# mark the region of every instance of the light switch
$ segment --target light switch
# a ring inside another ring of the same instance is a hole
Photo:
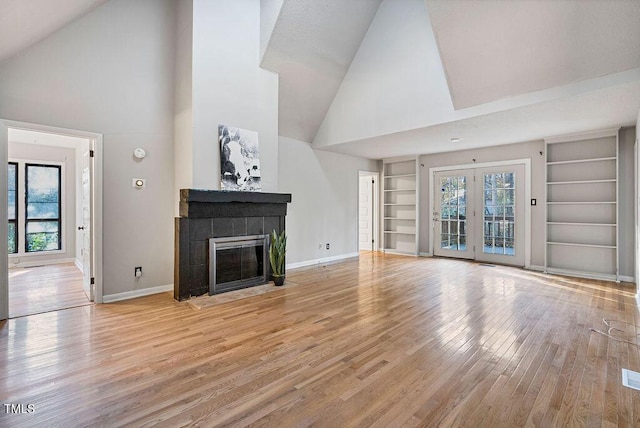
[[[537,204],[537,199],[531,199],[531,206],[536,206]]]

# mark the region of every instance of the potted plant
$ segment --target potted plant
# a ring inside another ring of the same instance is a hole
[[[269,258],[272,271],[272,276],[276,286],[280,286],[284,284],[285,276],[285,265],[286,243],[286,236],[284,230],[278,235],[275,230],[272,231],[269,252]]]

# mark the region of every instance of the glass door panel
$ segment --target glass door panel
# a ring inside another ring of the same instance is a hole
[[[477,184],[476,189],[483,197],[477,208],[483,215],[478,219],[483,223],[478,238],[479,246],[476,256],[476,260],[523,266],[524,259],[524,165],[514,165],[505,167],[485,168],[476,169]]]
[[[470,193],[473,182],[473,175],[466,171],[451,171],[436,174],[435,187],[435,205],[434,214],[436,238],[436,244],[434,250],[434,255],[467,258],[473,258],[473,249],[469,239],[470,227],[468,217],[470,201]]]

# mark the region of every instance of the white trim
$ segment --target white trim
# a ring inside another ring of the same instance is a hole
[[[156,294],[175,290],[173,284],[167,284],[169,285],[164,285],[125,292],[108,295],[103,296],[102,303],[108,303],[125,300]]]
[[[93,276],[95,279],[95,303],[103,303],[103,281],[102,277],[103,261],[103,253],[102,249],[103,243],[103,154],[103,135],[101,134],[92,132],[24,122],[2,119],[0,119],[6,127],[16,129],[27,130],[64,135],[88,139],[94,143],[94,173],[92,186],[94,191],[94,198],[93,225],[92,229],[93,233],[94,259]],[[3,293],[3,288],[0,281],[0,293]],[[5,155],[6,155],[8,147],[4,147]],[[8,287],[6,287],[6,292],[8,297]],[[0,254],[6,254],[6,248],[5,252]]]
[[[417,254],[421,257],[432,257],[432,253],[426,252],[420,252]]]
[[[489,167],[494,167],[518,165],[525,165],[525,187],[524,191],[525,195],[524,200],[525,200],[524,217],[525,225],[524,268],[528,269],[531,265],[531,244],[532,235],[531,204],[530,206],[532,178],[531,158],[521,158],[521,159],[457,165],[452,165],[429,168],[429,203],[430,209],[428,222],[431,232],[429,235],[429,250],[433,253],[435,244],[433,215],[435,200],[435,193],[433,190],[435,173],[439,172],[462,169],[473,169]]]
[[[568,142],[574,142],[584,140],[616,136],[620,128],[619,126],[615,128],[610,128],[592,131],[588,131],[572,134],[562,135],[549,137],[545,137],[544,141],[549,144]]]
[[[415,257],[419,257],[419,254],[417,253],[405,251],[401,251],[392,249],[386,249],[382,251],[386,254],[390,254],[406,256]]]
[[[543,266],[535,265],[531,265],[526,269],[533,271],[541,272],[545,272],[545,267]]]
[[[70,258],[66,258],[64,259],[45,260],[39,261],[28,261],[16,263],[9,263],[9,268],[23,268],[43,266],[48,265],[52,265],[68,263],[74,263],[76,259]]]
[[[414,160],[417,160],[417,158],[414,154],[413,156],[402,156],[398,157],[386,158],[382,160],[383,164],[389,163],[402,162]]]
[[[615,282],[620,282],[615,274],[603,274],[591,272],[576,271],[574,270],[555,268],[547,267],[546,273],[560,275],[577,277],[590,279],[603,280]]]
[[[294,269],[313,265],[326,263],[338,261],[353,258],[359,257],[359,253],[357,252],[355,253],[350,253],[341,255],[333,256],[300,262],[289,264],[286,265],[286,269]]]
[[[620,275],[618,277],[619,281],[624,282],[628,282],[632,283],[634,282],[634,278],[632,276],[628,276]]]
[[[74,259],[74,263],[78,269],[82,272],[84,272],[83,266],[81,262],[81,261],[76,258]]]

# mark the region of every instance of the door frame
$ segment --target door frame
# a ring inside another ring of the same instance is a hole
[[[356,198],[358,218],[357,226],[356,243],[357,252],[359,249],[359,228],[360,206],[359,201],[360,177],[365,176],[373,177],[374,181],[373,186],[373,199],[372,204],[373,208],[372,223],[374,225],[373,230],[373,238],[374,242],[373,251],[379,251],[381,247],[379,238],[380,236],[380,229],[382,222],[380,218],[380,173],[372,171],[360,170],[358,172],[357,198]]]
[[[94,251],[94,263],[93,270],[95,281],[95,303],[103,303],[103,235],[103,135],[98,133],[39,124],[4,119],[0,118],[7,130],[12,129],[19,129],[85,138],[93,141],[94,147],[94,165],[92,189],[94,196],[94,206],[92,222],[93,230],[92,236]],[[0,281],[0,295],[5,298],[8,306],[8,268],[0,267],[3,280]],[[0,257],[8,258],[6,245],[0,245]],[[6,160],[8,156],[8,137],[7,142],[0,150]],[[2,214],[7,224],[7,212],[6,208]],[[3,186],[5,195],[7,191],[6,179]]]
[[[435,193],[433,189],[436,172],[443,172],[464,169],[473,169],[489,167],[501,167],[515,165],[524,165],[525,169],[525,191],[524,199],[525,203],[524,212],[524,236],[524,267],[528,269],[531,265],[531,206],[530,202],[531,196],[531,158],[489,162],[452,165],[433,167],[429,167],[429,187],[431,190],[429,192],[429,223],[430,227],[429,242],[429,248],[432,255],[434,254],[435,236],[435,224],[433,216],[435,200]]]

